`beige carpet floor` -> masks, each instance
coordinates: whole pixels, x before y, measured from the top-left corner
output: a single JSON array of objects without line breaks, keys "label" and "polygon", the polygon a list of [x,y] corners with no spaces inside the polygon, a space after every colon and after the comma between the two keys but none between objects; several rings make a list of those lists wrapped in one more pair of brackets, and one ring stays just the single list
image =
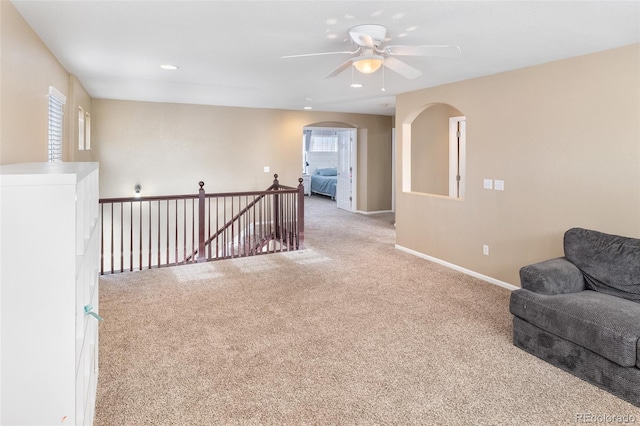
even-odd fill
[{"label": "beige carpet floor", "polygon": [[639,409],[514,347],[511,342],[511,317],[508,311],[509,291],[394,249],[395,237],[392,214],[364,216],[337,210],[333,201],[315,196],[307,199],[306,250],[106,276],[100,279],[100,311],[105,320],[100,326],[100,367],[95,425],[527,425],[579,424],[582,416],[633,416],[640,423]]}]

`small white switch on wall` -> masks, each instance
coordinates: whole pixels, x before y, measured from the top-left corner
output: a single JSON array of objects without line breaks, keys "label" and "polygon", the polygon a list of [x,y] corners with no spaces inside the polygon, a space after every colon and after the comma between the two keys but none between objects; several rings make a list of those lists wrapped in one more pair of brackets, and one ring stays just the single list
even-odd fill
[{"label": "small white switch on wall", "polygon": [[483,182],[483,188],[486,189],[493,189],[493,180],[491,179],[484,179]]},{"label": "small white switch on wall", "polygon": [[265,166],[264,168],[264,172],[267,173],[270,171],[270,167],[269,166]]},{"label": "small white switch on wall", "polygon": [[504,191],[504,181],[502,180],[495,180],[495,190],[502,191]]}]

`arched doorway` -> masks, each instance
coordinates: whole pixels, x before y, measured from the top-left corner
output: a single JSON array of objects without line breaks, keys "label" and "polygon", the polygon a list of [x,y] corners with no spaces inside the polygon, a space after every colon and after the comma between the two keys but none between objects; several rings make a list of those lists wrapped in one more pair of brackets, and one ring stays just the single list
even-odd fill
[{"label": "arched doorway", "polygon": [[342,123],[315,123],[303,127],[302,148],[302,155],[303,179],[311,185],[309,193],[330,197],[336,201],[336,207],[352,212],[357,208],[357,138],[363,134],[353,126]]}]

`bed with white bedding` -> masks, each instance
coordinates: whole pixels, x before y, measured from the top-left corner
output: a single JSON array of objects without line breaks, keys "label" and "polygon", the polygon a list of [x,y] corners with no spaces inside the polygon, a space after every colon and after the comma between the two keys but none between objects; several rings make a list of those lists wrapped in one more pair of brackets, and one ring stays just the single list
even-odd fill
[{"label": "bed with white bedding", "polygon": [[337,176],[337,170],[334,166],[329,168],[318,168],[311,176],[311,194],[318,194],[328,196],[334,199],[336,198]]}]

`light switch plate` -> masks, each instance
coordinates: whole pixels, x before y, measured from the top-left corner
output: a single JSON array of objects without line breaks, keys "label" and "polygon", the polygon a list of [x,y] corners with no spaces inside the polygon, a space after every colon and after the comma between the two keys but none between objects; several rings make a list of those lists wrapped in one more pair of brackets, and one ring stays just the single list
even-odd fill
[{"label": "light switch plate", "polygon": [[486,189],[493,189],[493,180],[491,179],[484,179],[483,182],[483,188]]},{"label": "light switch plate", "polygon": [[495,190],[502,191],[504,191],[504,181],[502,180],[495,180],[494,185]]},{"label": "light switch plate", "polygon": [[264,168],[264,172],[267,173],[270,171],[270,167],[269,166],[265,166]]}]

